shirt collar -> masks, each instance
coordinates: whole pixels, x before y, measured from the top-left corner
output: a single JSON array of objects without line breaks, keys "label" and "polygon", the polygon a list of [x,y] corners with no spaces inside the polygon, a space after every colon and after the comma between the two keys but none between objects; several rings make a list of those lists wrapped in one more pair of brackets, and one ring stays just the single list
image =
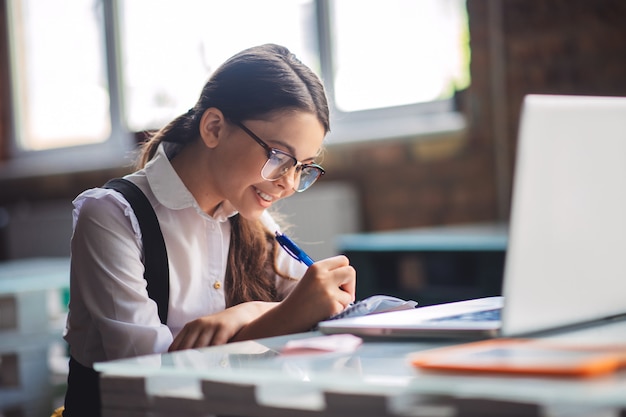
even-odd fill
[{"label": "shirt collar", "polygon": [[[208,215],[201,210],[193,196],[186,187],[172,166],[168,155],[172,157],[175,150],[174,144],[162,143],[159,146],[155,155],[146,165],[144,170],[151,189],[158,201],[164,206],[170,209],[177,210],[193,207],[203,215]],[[216,211],[213,216],[209,216],[218,221],[225,221],[230,217],[238,213],[229,202],[225,200]]]}]

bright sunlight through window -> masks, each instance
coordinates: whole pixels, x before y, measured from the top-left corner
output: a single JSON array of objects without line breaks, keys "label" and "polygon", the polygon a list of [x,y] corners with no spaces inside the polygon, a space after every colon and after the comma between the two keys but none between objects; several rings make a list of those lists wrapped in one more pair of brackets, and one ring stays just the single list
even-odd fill
[{"label": "bright sunlight through window", "polygon": [[285,45],[321,76],[328,88],[331,105],[340,122],[353,113],[386,109],[384,122],[393,125],[388,116],[391,109],[448,99],[469,84],[469,41],[464,0],[155,0],[9,0],[15,132],[17,147],[23,151],[48,149],[105,142],[119,126],[132,132],[158,128],[193,106],[204,83],[217,66],[234,53],[251,46],[269,42]]},{"label": "bright sunlight through window", "polygon": [[111,132],[109,110],[109,99],[101,12],[96,2],[80,0],[64,1],[22,0],[9,2],[12,7],[9,20],[12,36],[13,97],[15,104],[16,135],[18,147],[24,150],[38,150],[101,142],[109,138]]},{"label": "bright sunlight through window", "polygon": [[376,0],[336,0],[330,2],[333,23],[331,40],[335,67],[335,102],[338,109],[346,112],[427,102],[451,97],[455,89],[462,89],[467,85],[466,72],[466,51],[462,45],[467,43],[466,17],[460,2],[443,0],[387,0],[383,2]]},{"label": "bright sunlight through window", "polygon": [[213,71],[230,56],[250,46],[271,42],[286,45],[304,62],[319,71],[318,52],[315,47],[314,5],[312,0],[216,1],[198,0],[128,0],[120,4],[122,48],[123,85],[127,122],[130,129],[138,131],[159,127],[194,105],[205,82]]}]

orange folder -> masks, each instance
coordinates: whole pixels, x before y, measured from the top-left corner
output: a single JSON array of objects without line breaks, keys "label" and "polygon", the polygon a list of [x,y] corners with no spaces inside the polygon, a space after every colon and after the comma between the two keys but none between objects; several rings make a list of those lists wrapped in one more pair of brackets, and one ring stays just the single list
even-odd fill
[{"label": "orange folder", "polygon": [[420,369],[438,371],[534,375],[572,377],[589,377],[614,372],[626,366],[626,346],[597,346],[591,347],[570,345],[533,339],[494,339],[485,341],[473,342],[415,353],[410,358],[412,365]]}]

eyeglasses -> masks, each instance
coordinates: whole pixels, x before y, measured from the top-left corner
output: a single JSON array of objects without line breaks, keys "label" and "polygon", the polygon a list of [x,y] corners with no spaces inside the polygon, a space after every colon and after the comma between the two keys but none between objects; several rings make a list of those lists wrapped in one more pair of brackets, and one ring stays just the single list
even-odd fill
[{"label": "eyeglasses", "polygon": [[244,125],[240,122],[232,121],[267,151],[267,160],[261,171],[262,178],[269,181],[275,181],[286,175],[292,167],[295,167],[296,178],[294,189],[297,192],[302,192],[306,190],[316,182],[318,178],[324,174],[325,170],[320,166],[316,164],[305,164],[298,161],[291,155],[278,149],[271,147]]}]

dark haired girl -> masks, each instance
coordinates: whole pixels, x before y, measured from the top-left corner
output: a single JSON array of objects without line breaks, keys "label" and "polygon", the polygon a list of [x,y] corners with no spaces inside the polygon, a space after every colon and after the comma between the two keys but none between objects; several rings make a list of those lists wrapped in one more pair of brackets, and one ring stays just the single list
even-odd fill
[{"label": "dark haired girl", "polygon": [[99,416],[97,377],[91,366],[96,362],[304,331],[341,310],[355,299],[355,271],[343,255],[321,260],[306,268],[277,246],[273,234],[280,228],[267,211],[275,202],[310,187],[324,172],[315,162],[329,128],[328,104],[319,78],[284,47],[270,44],[247,49],[229,59],[211,75],[194,107],[157,132],[144,144],[137,171],[125,177],[141,189],[156,212],[165,243],[169,264],[169,300],[166,324],[160,322],[157,305],[148,295],[144,274],[142,234],[135,213],[122,195],[112,189],[98,188],[85,191],[74,200],[74,230],[71,247],[71,279],[70,310],[65,338],[70,346],[70,371],[64,416]]}]

